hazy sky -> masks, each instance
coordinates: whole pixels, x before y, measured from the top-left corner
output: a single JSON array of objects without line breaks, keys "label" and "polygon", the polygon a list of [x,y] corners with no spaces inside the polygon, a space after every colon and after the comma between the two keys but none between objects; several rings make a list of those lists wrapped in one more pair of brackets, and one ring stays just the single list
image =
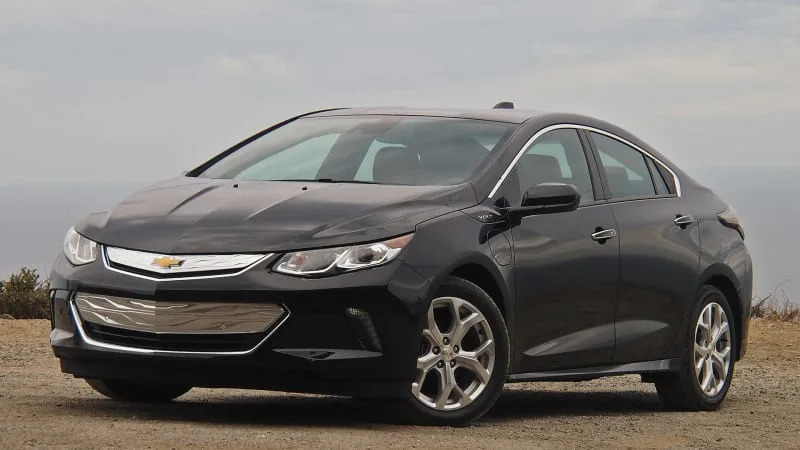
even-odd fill
[{"label": "hazy sky", "polygon": [[800,165],[796,134],[800,119],[800,7],[799,1],[669,0],[498,2],[463,0],[332,1],[0,0],[0,182],[94,180],[151,180],[176,175],[249,134],[287,116],[323,107],[374,105],[488,107],[503,99],[533,109],[580,112],[605,118],[633,131],[683,166],[740,165]]}]

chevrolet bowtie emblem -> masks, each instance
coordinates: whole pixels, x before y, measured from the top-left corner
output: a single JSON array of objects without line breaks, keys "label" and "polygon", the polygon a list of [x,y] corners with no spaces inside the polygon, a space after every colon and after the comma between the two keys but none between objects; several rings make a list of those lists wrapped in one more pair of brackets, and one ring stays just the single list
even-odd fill
[{"label": "chevrolet bowtie emblem", "polygon": [[180,267],[184,262],[184,260],[176,258],[172,258],[167,256],[163,256],[155,259],[151,263],[151,265],[158,266],[164,269],[170,269],[174,267]]}]

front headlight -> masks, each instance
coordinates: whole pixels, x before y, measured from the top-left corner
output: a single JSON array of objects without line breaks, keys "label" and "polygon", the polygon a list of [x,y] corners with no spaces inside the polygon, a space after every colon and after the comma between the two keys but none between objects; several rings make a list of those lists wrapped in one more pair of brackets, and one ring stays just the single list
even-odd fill
[{"label": "front headlight", "polygon": [[97,259],[98,247],[97,243],[77,233],[74,228],[70,228],[64,240],[64,253],[68,260],[74,265],[81,265],[93,262]]},{"label": "front headlight", "polygon": [[323,276],[381,265],[393,260],[408,244],[413,237],[413,233],[403,236],[380,242],[343,247],[300,251],[286,254],[276,263],[275,270],[282,273],[298,276]]}]

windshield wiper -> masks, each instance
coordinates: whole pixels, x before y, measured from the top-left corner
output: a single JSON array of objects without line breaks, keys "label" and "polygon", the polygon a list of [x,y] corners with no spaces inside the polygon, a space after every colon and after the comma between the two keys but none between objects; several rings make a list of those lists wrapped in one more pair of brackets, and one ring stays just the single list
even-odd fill
[{"label": "windshield wiper", "polygon": [[317,179],[289,179],[267,180],[264,181],[278,181],[301,182],[308,182],[331,183],[337,183],[360,184],[384,184],[372,181],[354,180],[348,180],[329,178],[319,178]]},{"label": "windshield wiper", "polygon": [[320,178],[312,181],[324,183],[340,183],[363,184],[382,184],[377,182],[372,181],[358,180],[345,180],[329,178]]}]

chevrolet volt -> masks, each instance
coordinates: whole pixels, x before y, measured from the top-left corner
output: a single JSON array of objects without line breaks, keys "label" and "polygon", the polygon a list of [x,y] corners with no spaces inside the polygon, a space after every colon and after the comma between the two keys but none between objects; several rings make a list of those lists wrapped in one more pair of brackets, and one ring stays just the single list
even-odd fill
[{"label": "chevrolet volt", "polygon": [[287,120],[248,138],[187,173],[135,193],[110,210],[93,213],[70,229],[51,275],[52,346],[64,372],[86,380],[99,394],[127,401],[169,401],[196,387],[230,387],[333,394],[392,401],[412,422],[458,426],[476,420],[490,408],[507,382],[584,379],[634,373],[656,386],[660,399],[670,408],[700,411],[717,408],[729,389],[734,366],[746,350],[753,271],[736,211],[641,139],[610,123],[581,115],[522,111],[505,104],[491,110],[338,109],[314,112]]}]

